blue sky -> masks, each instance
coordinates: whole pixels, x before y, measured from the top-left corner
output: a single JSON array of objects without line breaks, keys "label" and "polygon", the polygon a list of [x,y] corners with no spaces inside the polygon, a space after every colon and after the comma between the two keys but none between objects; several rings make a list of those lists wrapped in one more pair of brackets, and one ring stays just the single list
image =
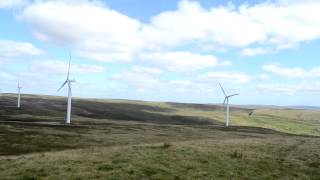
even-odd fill
[{"label": "blue sky", "polygon": [[304,105],[320,106],[320,67],[318,50],[320,49],[320,20],[313,17],[320,17],[320,2],[316,0],[300,1],[296,0],[250,1],[237,0],[228,2],[220,0],[213,1],[167,0],[152,1],[146,0],[116,0],[96,1],[84,0],[79,1],[67,0],[6,0],[0,2],[0,92],[16,92],[18,79],[23,87],[22,93],[58,95],[66,95],[66,89],[56,93],[57,89],[66,77],[68,51],[72,53],[71,77],[77,81],[73,86],[73,95],[79,97],[188,102],[203,103],[220,103],[224,99],[217,83],[221,82],[228,93],[238,92],[242,95],[233,98],[230,103],[239,104]]}]

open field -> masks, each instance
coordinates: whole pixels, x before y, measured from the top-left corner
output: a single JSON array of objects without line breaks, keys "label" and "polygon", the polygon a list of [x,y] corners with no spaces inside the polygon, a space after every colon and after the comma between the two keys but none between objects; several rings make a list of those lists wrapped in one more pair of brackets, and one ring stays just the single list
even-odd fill
[{"label": "open field", "polygon": [[[223,127],[223,110],[221,106],[212,105],[164,103],[118,100],[75,99],[73,109],[73,126],[63,125],[64,120],[66,103],[65,98],[48,96],[22,95],[22,110],[15,109],[15,96],[11,94],[0,95],[0,179],[318,179],[320,175],[320,138],[315,136],[320,136],[320,111],[312,110],[249,108],[232,108],[231,121],[232,127],[227,128]],[[254,113],[249,116],[250,111]]]}]

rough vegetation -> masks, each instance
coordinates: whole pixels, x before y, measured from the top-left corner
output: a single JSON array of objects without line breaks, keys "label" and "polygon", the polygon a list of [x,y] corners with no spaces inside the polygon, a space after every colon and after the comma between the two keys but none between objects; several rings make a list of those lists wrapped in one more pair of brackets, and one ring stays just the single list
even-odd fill
[{"label": "rough vegetation", "polygon": [[231,114],[231,127],[227,128],[223,127],[223,110],[221,106],[211,105],[168,103],[164,103],[118,100],[97,100],[75,99],[73,109],[73,126],[64,125],[65,108],[66,104],[65,98],[45,96],[22,95],[22,109],[15,109],[15,96],[7,94],[0,97],[0,179],[318,179],[320,175],[320,140],[319,136],[320,112],[315,110],[251,108],[233,107]]}]

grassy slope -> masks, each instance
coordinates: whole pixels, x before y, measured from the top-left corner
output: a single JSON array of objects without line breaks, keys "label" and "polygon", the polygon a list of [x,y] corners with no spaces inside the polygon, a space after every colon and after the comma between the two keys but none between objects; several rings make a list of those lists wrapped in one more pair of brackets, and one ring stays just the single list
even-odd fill
[{"label": "grassy slope", "polygon": [[[320,147],[319,138],[287,135],[260,128],[240,127],[222,128],[218,126],[223,124],[223,112],[221,107],[210,105],[182,104],[116,100],[91,100],[75,99],[74,104],[74,126],[70,127],[58,124],[64,120],[65,99],[52,97],[23,96],[23,110],[16,110],[13,106],[15,101],[14,96],[0,97],[0,121],[19,121],[24,123],[12,123],[0,122],[0,179],[30,179],[34,178],[49,179],[178,179],[303,179],[317,179],[320,175]],[[253,110],[237,108],[232,108],[232,125],[244,125],[266,127],[292,133],[303,134],[319,135],[319,112],[313,111],[261,109],[254,110],[254,115],[249,118],[248,113]],[[41,122],[39,121],[54,122],[56,126],[40,124],[36,125],[24,122]]]},{"label": "grassy slope", "polygon": [[[272,129],[283,132],[295,134],[299,134],[320,136],[320,110],[312,110],[290,109],[277,109],[261,108],[255,109],[239,108],[238,106],[234,108],[231,107],[230,121],[231,120],[230,124],[236,126],[250,126],[267,128]],[[171,109],[173,111],[169,111],[163,112],[146,110],[147,112],[166,115],[175,116],[175,115],[182,116],[199,117],[204,119],[208,119],[215,123],[220,122],[222,125],[224,122],[224,110],[222,106],[209,105],[193,104],[160,103],[152,102],[137,102],[133,101],[130,103],[137,104],[141,104],[156,107]],[[114,101],[112,102],[123,103],[128,101]],[[248,116],[249,112],[253,112],[253,116]],[[110,102],[108,101],[101,101],[102,102]]]},{"label": "grassy slope", "polygon": [[[92,99],[90,100],[79,99],[74,100],[73,113],[81,117],[86,117],[98,119],[111,119],[152,123],[173,124],[223,124],[224,120],[224,114],[222,106],[193,104],[162,103],[154,102],[133,101],[119,100],[100,100]],[[231,125],[263,127],[289,133],[311,135],[320,135],[320,111],[312,110],[284,109],[269,109],[265,108],[257,109],[248,109],[236,107],[231,109]],[[17,119],[21,119],[33,121],[37,119],[41,120],[56,121],[63,121],[65,103],[65,99],[47,96],[42,96],[40,100],[38,96],[29,96],[25,95],[22,104],[25,108],[20,112],[15,109],[6,110],[6,111],[0,109],[0,114],[10,115],[10,118]],[[11,95],[2,98],[6,106],[15,104],[15,97]],[[247,115],[250,111],[254,112],[252,116]],[[1,104],[1,96],[0,101]]]},{"label": "grassy slope", "polygon": [[[272,129],[283,132],[295,134],[299,134],[320,136],[320,111],[312,110],[285,109],[241,109],[237,108],[233,109],[231,108],[230,120],[230,124],[234,126],[250,126],[267,128]],[[210,107],[210,106],[199,108],[185,106],[181,105],[177,107],[171,105],[170,108],[172,108],[176,111],[166,112],[166,114],[175,115],[194,116],[211,119],[223,123],[224,121],[224,110],[220,107]],[[249,112],[253,112],[253,116],[248,116]]]},{"label": "grassy slope", "polygon": [[274,136],[262,137],[258,135],[251,137],[240,136],[232,138],[223,133],[209,139],[173,142],[165,144],[161,143],[127,146],[95,147],[83,149],[41,153],[21,156],[16,156],[0,159],[0,175],[9,179],[18,177],[26,179],[31,178],[54,179],[318,179],[320,176],[320,147],[317,139],[304,138],[298,137],[293,138]]}]

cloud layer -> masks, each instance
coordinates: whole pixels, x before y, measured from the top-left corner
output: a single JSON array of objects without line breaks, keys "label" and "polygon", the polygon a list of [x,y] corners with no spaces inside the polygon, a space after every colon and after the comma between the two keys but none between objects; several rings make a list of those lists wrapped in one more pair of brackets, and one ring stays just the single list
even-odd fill
[{"label": "cloud layer", "polygon": [[[222,82],[231,89],[239,88],[288,94],[303,92],[307,93],[320,91],[315,82],[320,75],[320,67],[305,68],[303,62],[290,65],[268,64],[269,59],[263,57],[261,62],[248,62],[247,55],[253,61],[255,56],[281,53],[283,49],[297,48],[306,42],[320,39],[320,19],[314,17],[320,17],[320,1],[314,0],[303,1],[293,0],[281,0],[267,1],[256,4],[244,4],[236,6],[231,3],[219,6],[205,7],[196,1],[186,0],[181,0],[175,9],[168,10],[145,17],[143,21],[106,6],[103,1],[79,0],[37,0],[33,1],[13,0],[0,2],[0,8],[12,8],[19,7],[16,12],[19,23],[27,25],[35,40],[29,42],[4,40],[0,40],[0,60],[1,68],[0,79],[18,79],[18,77],[41,80],[44,75],[53,82],[66,73],[67,62],[56,60],[47,53],[57,52],[44,49],[52,46],[71,50],[75,57],[71,71],[93,88],[98,86],[101,91],[101,79],[107,80],[113,92],[123,89],[127,92],[136,91],[142,94],[146,93],[163,92],[168,94],[192,96],[200,92],[200,96],[205,96],[215,91],[217,82]],[[7,60],[19,58],[29,62],[14,61],[20,67],[11,67]],[[291,81],[287,84],[281,84],[282,76]],[[36,47],[37,41],[49,46]],[[314,86],[306,88],[304,84],[311,84]],[[79,87],[85,86],[80,81]]]},{"label": "cloud layer", "polygon": [[141,45],[138,35],[138,31],[140,27],[140,23],[138,21],[131,18],[118,12],[99,5],[98,4],[84,1],[40,1],[39,3],[35,3],[27,7],[18,18],[22,21],[26,22],[31,25],[33,31],[36,38],[74,49],[78,54],[79,56],[91,59],[105,61],[114,61],[118,60],[125,61],[131,60],[132,53],[139,49]]},{"label": "cloud layer", "polygon": [[267,65],[262,66],[263,70],[264,70],[275,74],[281,76],[291,78],[313,78],[320,77],[320,67],[315,67],[309,70],[305,70],[304,68],[296,67],[293,68],[281,67],[277,65],[271,64]]},{"label": "cloud layer", "polygon": [[261,84],[257,86],[257,89],[261,91],[277,93],[279,94],[294,95],[298,93],[320,93],[320,82],[316,82],[311,85],[310,84],[305,82],[306,83],[287,84]]},{"label": "cloud layer", "polygon": [[250,56],[265,54],[272,51],[265,48],[276,50],[294,47],[305,41],[320,39],[320,20],[313,17],[319,17],[320,1],[286,1],[266,2],[250,6],[244,5],[237,7],[231,5],[208,8],[203,7],[196,1],[181,0],[176,10],[163,12],[150,18],[150,23],[143,23],[137,19],[132,18],[104,6],[96,1],[40,1],[26,7],[18,18],[31,25],[35,36],[40,40],[50,41],[72,47],[81,56],[90,59],[106,61],[131,61],[135,53],[147,50],[166,50],[177,47],[185,46],[202,47],[208,44],[218,47],[231,47],[243,49],[242,54]]},{"label": "cloud layer", "polygon": [[[29,67],[29,71],[32,72],[37,73],[42,72],[48,74],[52,74],[56,75],[67,74],[68,68],[68,63],[64,61],[54,60],[45,60],[43,61],[33,61]],[[103,67],[94,65],[82,64],[72,64],[70,70],[72,74],[94,73],[101,73],[105,71]]]},{"label": "cloud layer", "polygon": [[19,42],[8,40],[0,40],[0,59],[16,58],[17,57],[26,56],[43,55],[44,53],[44,52],[30,43],[26,42]]},{"label": "cloud layer", "polygon": [[0,3],[0,8],[10,8],[21,7],[29,3],[29,0],[1,0]]},{"label": "cloud layer", "polygon": [[204,55],[192,53],[185,51],[181,51],[179,52],[160,52],[146,53],[140,54],[140,58],[144,60],[144,61],[148,61],[167,70],[171,71],[180,72],[190,72],[195,71],[206,68],[218,66],[218,62],[217,58],[211,55]]}]

